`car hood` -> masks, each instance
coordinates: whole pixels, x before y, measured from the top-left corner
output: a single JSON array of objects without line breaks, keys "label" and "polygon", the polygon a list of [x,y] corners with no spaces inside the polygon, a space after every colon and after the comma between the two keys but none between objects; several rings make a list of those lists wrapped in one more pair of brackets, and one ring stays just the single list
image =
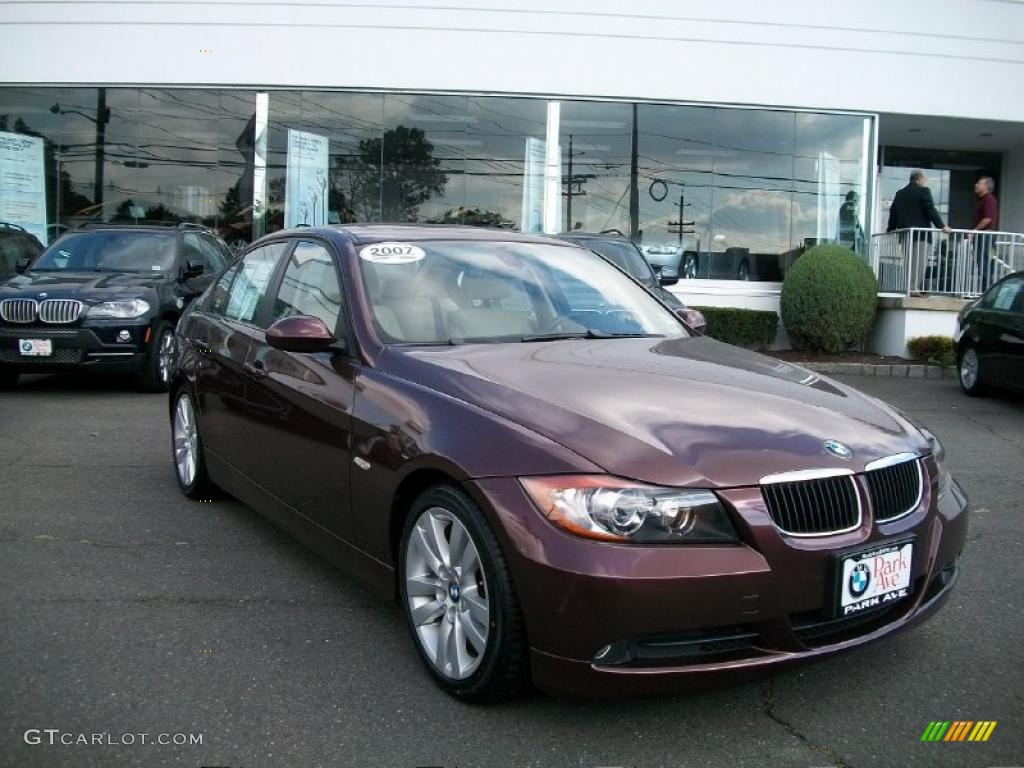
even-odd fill
[{"label": "car hood", "polygon": [[[851,388],[793,364],[700,337],[671,340],[649,339],[578,340],[514,344],[472,344],[440,348],[390,348],[379,362],[385,371],[483,408],[556,441],[613,474],[652,483],[714,487],[754,486],[764,475],[814,468],[864,469],[866,462],[901,452],[928,453],[929,447],[923,435],[894,409]],[[823,449],[826,439],[845,442],[855,453],[851,461],[835,457]]]},{"label": "car hood", "polygon": [[106,301],[111,299],[141,297],[168,279],[164,276],[154,276],[147,274],[83,271],[30,272],[13,277],[0,286],[0,299],[21,297],[38,298],[38,294],[44,292],[52,299],[67,298],[90,302]]}]

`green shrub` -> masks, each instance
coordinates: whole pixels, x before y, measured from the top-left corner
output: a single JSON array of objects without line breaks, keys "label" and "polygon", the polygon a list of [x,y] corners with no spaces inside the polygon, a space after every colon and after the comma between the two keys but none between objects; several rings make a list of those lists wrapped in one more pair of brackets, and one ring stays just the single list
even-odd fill
[{"label": "green shrub", "polygon": [[852,252],[838,245],[826,244],[812,247],[801,256],[786,273],[781,295],[781,317],[788,333],[796,348],[829,353],[839,352],[863,343],[873,324],[877,300],[876,278],[871,268]]},{"label": "green shrub", "polygon": [[926,361],[931,364],[947,367],[954,365],[956,360],[955,343],[951,337],[933,335],[912,338],[907,342],[907,346],[914,359]]},{"label": "green shrub", "polygon": [[773,311],[758,310],[724,307],[693,307],[703,313],[707,321],[706,335],[720,341],[740,346],[750,347],[762,350],[767,349],[775,340],[779,318],[777,313]]}]

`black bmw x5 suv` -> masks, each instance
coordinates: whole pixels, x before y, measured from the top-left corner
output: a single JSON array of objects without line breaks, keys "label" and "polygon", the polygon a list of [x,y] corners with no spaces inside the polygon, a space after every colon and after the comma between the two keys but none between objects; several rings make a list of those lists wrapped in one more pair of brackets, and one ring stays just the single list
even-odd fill
[{"label": "black bmw x5 suv", "polygon": [[20,262],[17,275],[0,285],[0,389],[13,387],[22,373],[61,373],[83,371],[135,374],[146,391],[165,391],[174,351],[174,327],[185,306],[203,291],[232,258],[231,250],[209,230],[196,224],[153,224],[136,225],[91,225],[62,235],[31,263]]}]

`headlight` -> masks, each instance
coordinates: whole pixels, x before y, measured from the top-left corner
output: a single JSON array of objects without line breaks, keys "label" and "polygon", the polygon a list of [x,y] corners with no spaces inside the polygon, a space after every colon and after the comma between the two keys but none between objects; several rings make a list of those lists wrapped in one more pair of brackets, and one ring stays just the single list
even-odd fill
[{"label": "headlight", "polygon": [[607,476],[557,476],[519,479],[524,488],[546,517],[561,528],[581,536],[609,541],[655,543],[735,542],[738,538],[734,527],[720,501],[712,491],[656,487]]},{"label": "headlight", "polygon": [[92,307],[87,314],[89,318],[105,318],[126,319],[139,317],[147,313],[150,309],[149,303],[141,299],[122,300],[103,302]]},{"label": "headlight", "polygon": [[947,489],[951,480],[951,476],[945,465],[946,454],[943,446],[936,436],[930,430],[918,424],[918,428],[925,437],[931,447],[932,454],[935,461],[938,473],[939,485],[939,495],[941,496]]}]

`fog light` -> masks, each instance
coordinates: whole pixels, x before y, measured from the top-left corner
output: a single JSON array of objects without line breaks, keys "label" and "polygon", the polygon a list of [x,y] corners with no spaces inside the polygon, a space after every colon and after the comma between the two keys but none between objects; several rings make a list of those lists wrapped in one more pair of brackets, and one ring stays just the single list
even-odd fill
[{"label": "fog light", "polygon": [[116,337],[116,341],[120,343],[126,343],[131,341],[131,333],[127,330],[120,330]]}]

